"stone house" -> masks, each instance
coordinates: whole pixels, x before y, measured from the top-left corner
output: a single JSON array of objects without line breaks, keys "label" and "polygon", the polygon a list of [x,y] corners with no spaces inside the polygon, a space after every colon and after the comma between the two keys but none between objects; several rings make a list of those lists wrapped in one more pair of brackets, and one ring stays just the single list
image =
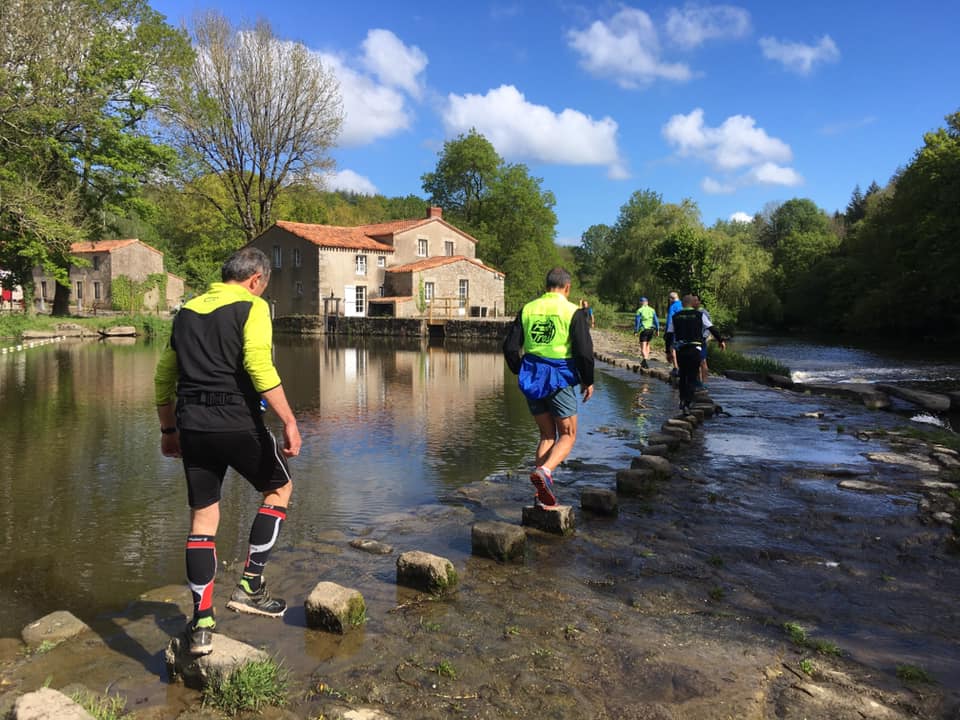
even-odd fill
[{"label": "stone house", "polygon": [[275,317],[291,315],[324,315],[410,317],[433,315],[475,317],[497,316],[503,314],[504,294],[504,274],[476,259],[476,239],[443,220],[441,208],[431,207],[423,218],[347,227],[278,221],[250,243],[267,254],[272,266],[270,283],[263,297],[270,303]]},{"label": "stone house", "polygon": [[[86,266],[72,265],[69,269],[70,293],[70,305],[80,312],[113,308],[113,284],[121,276],[135,282],[143,282],[151,275],[166,274],[166,297],[160,298],[158,288],[153,288],[145,294],[143,306],[147,309],[170,309],[182,301],[185,290],[184,279],[164,270],[163,253],[138,239],[117,239],[75,243],[71,244],[71,254],[89,261]],[[35,300],[42,310],[48,303],[52,304],[56,290],[53,278],[38,267],[33,270]]]}]

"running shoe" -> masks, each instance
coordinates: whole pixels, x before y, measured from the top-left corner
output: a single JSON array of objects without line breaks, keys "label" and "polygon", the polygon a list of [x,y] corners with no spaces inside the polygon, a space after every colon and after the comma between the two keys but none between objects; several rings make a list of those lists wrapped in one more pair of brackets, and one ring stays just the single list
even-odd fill
[{"label": "running shoe", "polygon": [[536,500],[539,505],[545,508],[550,508],[557,505],[557,498],[548,486],[553,486],[552,473],[544,467],[537,467],[530,475],[530,479],[536,490]]},{"label": "running shoe", "polygon": [[287,607],[286,602],[281,599],[275,599],[271,597],[266,588],[266,583],[262,582],[260,588],[254,592],[249,592],[241,585],[237,586],[226,605],[227,608],[236,612],[274,617],[282,617]]},{"label": "running shoe", "polygon": [[192,621],[187,626],[186,631],[188,642],[189,653],[194,656],[203,656],[211,653],[213,649],[213,642],[212,638],[216,623],[202,626],[193,624]]},{"label": "running shoe", "polygon": [[643,359],[641,363],[641,368],[646,369],[649,367],[646,359]]}]

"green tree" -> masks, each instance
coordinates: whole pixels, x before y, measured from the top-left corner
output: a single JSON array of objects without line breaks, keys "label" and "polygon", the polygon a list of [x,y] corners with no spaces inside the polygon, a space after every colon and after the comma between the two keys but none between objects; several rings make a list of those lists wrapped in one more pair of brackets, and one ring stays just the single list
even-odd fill
[{"label": "green tree", "polygon": [[578,268],[577,273],[579,281],[585,290],[592,293],[596,292],[601,273],[607,258],[611,243],[612,228],[604,224],[597,224],[589,227],[581,236],[580,245],[573,247],[572,252]]},{"label": "green tree", "polygon": [[454,140],[445,142],[435,170],[421,176],[422,186],[432,204],[442,207],[467,227],[474,230],[479,228],[485,217],[483,206],[491,183],[499,171],[503,162],[491,143],[474,128],[466,135],[461,134]]}]

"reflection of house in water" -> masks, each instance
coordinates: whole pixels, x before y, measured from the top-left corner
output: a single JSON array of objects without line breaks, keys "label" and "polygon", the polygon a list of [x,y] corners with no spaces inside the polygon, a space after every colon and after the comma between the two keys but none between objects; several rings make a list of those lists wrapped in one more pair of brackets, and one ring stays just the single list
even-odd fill
[{"label": "reflection of house in water", "polygon": [[478,403],[502,395],[504,375],[502,356],[499,352],[434,348],[413,340],[398,350],[396,341],[390,344],[369,343],[362,346],[338,347],[322,338],[308,345],[306,341],[295,341],[297,353],[284,353],[282,344],[277,351],[277,365],[286,388],[300,414],[320,413],[320,427],[333,423],[340,430],[377,435],[417,437],[419,442],[438,440],[471,423]]}]

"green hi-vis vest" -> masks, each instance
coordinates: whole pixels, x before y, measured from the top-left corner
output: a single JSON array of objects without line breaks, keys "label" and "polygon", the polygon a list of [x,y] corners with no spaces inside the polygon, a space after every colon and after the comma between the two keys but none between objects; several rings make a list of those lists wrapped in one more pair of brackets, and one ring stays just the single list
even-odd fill
[{"label": "green hi-vis vest", "polygon": [[638,307],[635,314],[641,317],[640,322],[640,329],[643,330],[653,329],[654,325],[653,318],[655,314],[655,311],[650,305]]},{"label": "green hi-vis vest", "polygon": [[572,349],[569,341],[571,320],[578,307],[560,293],[549,292],[528,303],[523,308],[521,317],[524,334],[524,352],[551,359],[564,359],[572,357]]}]

